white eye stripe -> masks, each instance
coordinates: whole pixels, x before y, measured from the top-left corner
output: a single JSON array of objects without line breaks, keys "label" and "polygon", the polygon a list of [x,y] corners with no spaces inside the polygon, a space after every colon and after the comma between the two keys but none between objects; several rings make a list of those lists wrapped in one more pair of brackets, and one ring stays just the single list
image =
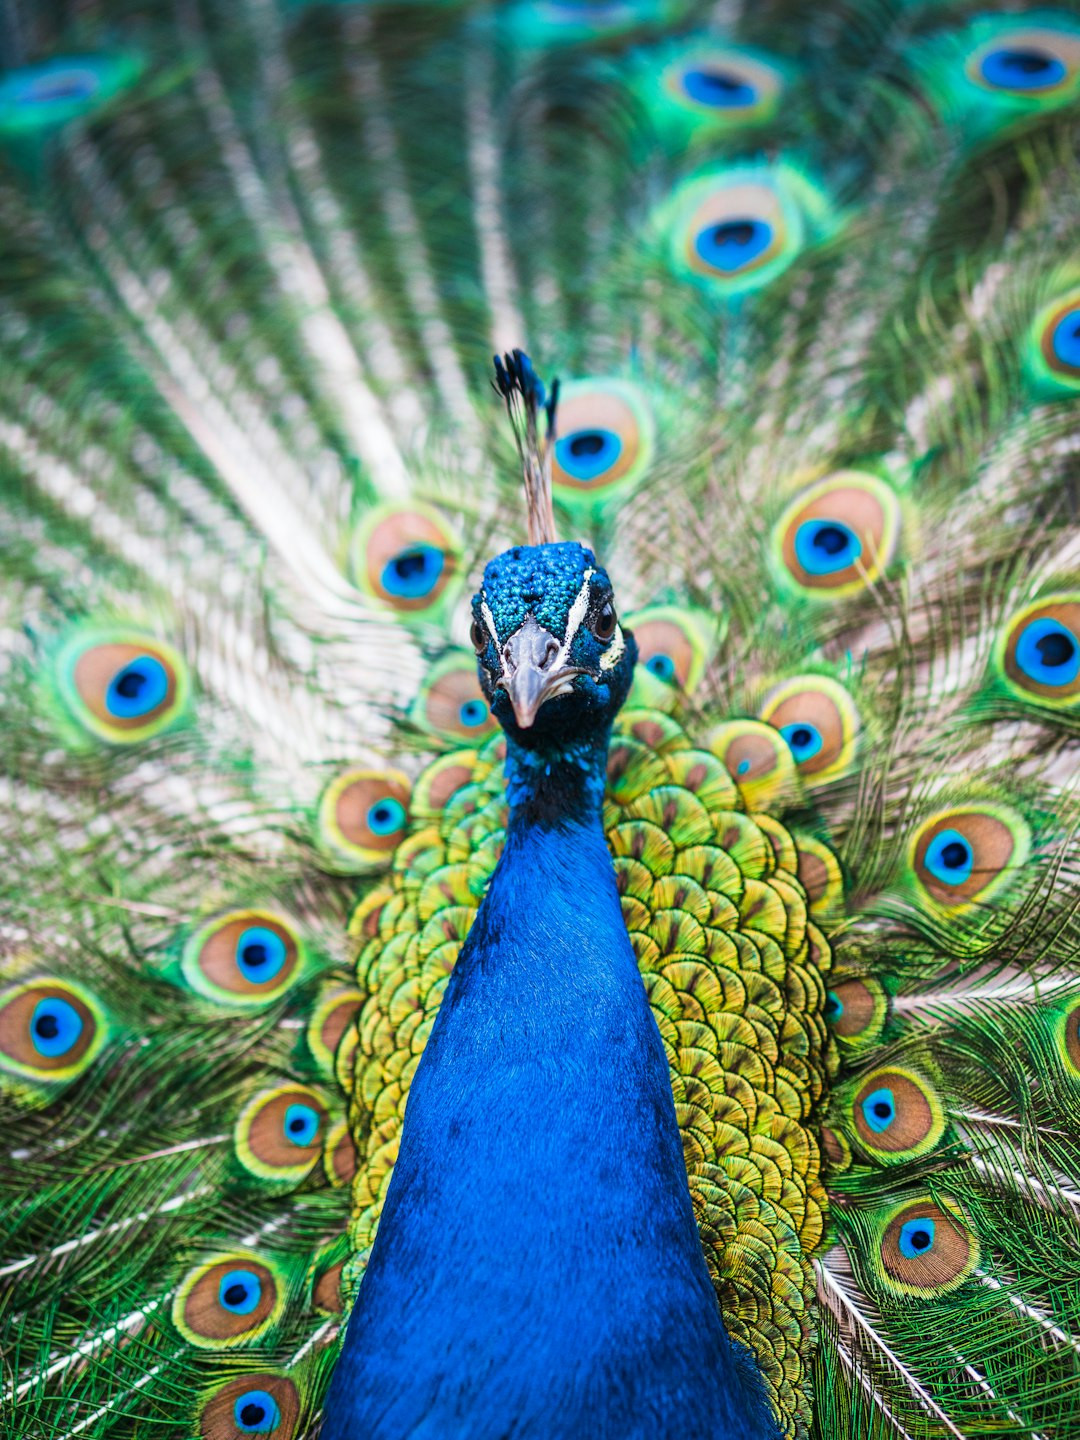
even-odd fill
[{"label": "white eye stripe", "polygon": [[560,652],[560,658],[565,656],[583,621],[588,610],[590,595],[590,581],[595,573],[594,569],[588,569],[585,573],[582,585],[568,614],[567,625],[565,635]]},{"label": "white eye stripe", "polygon": [[615,633],[612,642],[607,650],[602,655],[599,662],[601,669],[605,670],[613,668],[623,655],[625,648],[625,639],[620,625],[616,625]]},{"label": "white eye stripe", "polygon": [[491,636],[494,640],[497,646],[500,644],[495,621],[485,596],[482,593],[480,607],[482,616]]}]

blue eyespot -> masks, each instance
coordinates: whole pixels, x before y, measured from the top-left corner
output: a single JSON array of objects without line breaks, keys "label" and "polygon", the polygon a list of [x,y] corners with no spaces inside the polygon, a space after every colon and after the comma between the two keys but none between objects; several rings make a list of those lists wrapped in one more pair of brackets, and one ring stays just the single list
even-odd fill
[{"label": "blue eyespot", "polygon": [[63,1056],[78,1042],[84,1027],[84,1021],[72,1004],[59,997],[49,997],[39,1001],[33,1011],[30,1027],[31,1041],[38,1053],[49,1058]]},{"label": "blue eyespot", "polygon": [[1067,311],[1058,321],[1051,336],[1051,346],[1054,354],[1058,361],[1069,368],[1080,369],[1080,306]]},{"label": "blue eyespot", "polygon": [[812,724],[804,721],[791,723],[781,727],[779,732],[788,744],[796,763],[802,763],[812,758],[822,750],[824,741],[819,729]]},{"label": "blue eyespot", "polygon": [[794,545],[797,560],[804,571],[812,576],[830,574],[853,565],[862,552],[862,542],[856,533],[840,521],[825,519],[811,519],[803,522],[797,529]]},{"label": "blue eyespot", "polygon": [[432,545],[415,545],[400,551],[389,560],[382,571],[381,583],[386,592],[390,595],[410,600],[422,599],[434,589],[444,569],[445,557],[442,551]]},{"label": "blue eyespot", "polygon": [[619,435],[610,430],[598,428],[578,430],[558,440],[555,447],[555,457],[558,464],[565,473],[577,480],[585,482],[596,479],[614,466],[622,453],[623,443]]},{"label": "blue eyespot", "polygon": [[773,242],[773,228],[767,222],[750,217],[732,219],[707,227],[698,233],[694,242],[696,253],[710,267],[732,275],[755,261],[767,251]]},{"label": "blue eyespot", "polygon": [[834,991],[830,990],[826,992],[826,1000],[824,1008],[824,1015],[829,1020],[836,1020],[843,1014],[844,1008],[843,1003]]},{"label": "blue eyespot", "polygon": [[234,1422],[240,1431],[251,1434],[270,1434],[281,1422],[281,1413],[278,1404],[270,1394],[263,1390],[254,1389],[243,1393],[236,1399],[233,1410]]},{"label": "blue eyespot", "polygon": [[218,1298],[221,1305],[230,1312],[237,1315],[247,1315],[252,1313],[259,1304],[262,1294],[262,1282],[253,1271],[242,1269],[230,1270],[222,1277],[219,1285]]},{"label": "blue eyespot", "polygon": [[392,796],[384,796],[374,803],[367,812],[367,824],[372,833],[378,836],[390,835],[401,829],[406,824],[406,812],[401,802]]},{"label": "blue eyespot", "polygon": [[898,1244],[901,1255],[908,1259],[914,1259],[929,1253],[933,1247],[935,1235],[935,1222],[927,1217],[908,1220],[901,1227]]},{"label": "blue eyespot", "polygon": [[320,1126],[320,1115],[313,1106],[297,1102],[289,1105],[286,1110],[284,1121],[284,1131],[286,1139],[299,1147],[309,1147],[316,1139]]},{"label": "blue eyespot", "polygon": [[884,1087],[876,1090],[864,1098],[861,1108],[867,1125],[872,1132],[879,1134],[888,1129],[896,1117],[895,1099],[891,1089]]},{"label": "blue eyespot", "polygon": [[9,135],[39,133],[55,128],[91,111],[96,105],[127,88],[140,72],[141,64],[132,52],[115,51],[83,56],[63,56],[8,70],[0,78],[0,133]]},{"label": "blue eyespot", "polygon": [[720,109],[746,108],[754,105],[758,97],[755,89],[735,75],[718,70],[688,70],[683,77],[683,86],[689,98],[699,103]]},{"label": "blue eyespot", "polygon": [[749,759],[743,759],[738,764],[736,768],[738,775],[744,775],[748,773],[751,767],[751,763]]},{"label": "blue eyespot", "polygon": [[246,979],[255,983],[269,982],[279,973],[287,958],[287,948],[285,942],[275,931],[263,926],[253,926],[243,931],[238,940],[236,952],[237,964]]},{"label": "blue eyespot", "polygon": [[924,864],[935,879],[948,886],[960,886],[968,880],[972,872],[974,857],[972,846],[961,833],[953,829],[947,829],[938,833],[927,847]]},{"label": "blue eyespot", "polygon": [[160,660],[150,655],[141,655],[132,660],[116,673],[109,684],[105,699],[105,706],[109,713],[121,719],[141,717],[155,710],[167,697],[169,685],[168,673]]},{"label": "blue eyespot", "polygon": [[1015,656],[1017,665],[1029,678],[1038,683],[1053,686],[1063,686],[1071,684],[1080,672],[1080,645],[1071,631],[1058,620],[1045,616],[1033,620],[1025,627],[1016,643]]},{"label": "blue eyespot", "polygon": [[676,683],[676,672],[674,662],[671,656],[658,651],[647,660],[645,667],[648,671],[659,679],[669,684]]},{"label": "blue eyespot", "polygon": [[484,724],[488,718],[489,712],[487,705],[480,699],[473,698],[466,701],[459,708],[459,719],[462,725],[468,728],[473,728]]},{"label": "blue eyespot", "polygon": [[22,103],[40,105],[54,104],[58,102],[87,100],[96,94],[100,86],[99,77],[90,70],[81,68],[68,68],[35,74],[25,84],[19,98]]},{"label": "blue eyespot", "polygon": [[980,66],[982,77],[988,84],[998,88],[1035,92],[1053,87],[1067,77],[1066,65],[1055,56],[1027,47],[1010,47],[992,51],[984,57]]}]

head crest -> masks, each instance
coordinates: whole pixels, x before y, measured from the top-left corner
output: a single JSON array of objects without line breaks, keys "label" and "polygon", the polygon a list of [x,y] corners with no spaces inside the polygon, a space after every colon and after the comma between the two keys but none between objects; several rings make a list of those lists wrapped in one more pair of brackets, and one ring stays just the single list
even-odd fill
[{"label": "head crest", "polygon": [[535,371],[528,356],[519,349],[494,358],[495,378],[494,385],[505,401],[522,466],[527,508],[528,544],[535,545],[553,543],[556,539],[551,493],[551,459],[555,438],[555,423],[559,386],[558,380],[553,381],[549,393]]}]

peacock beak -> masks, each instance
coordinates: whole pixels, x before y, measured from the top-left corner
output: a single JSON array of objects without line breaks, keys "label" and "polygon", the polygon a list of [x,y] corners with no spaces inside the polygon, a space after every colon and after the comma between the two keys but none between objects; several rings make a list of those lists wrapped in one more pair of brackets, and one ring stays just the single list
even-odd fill
[{"label": "peacock beak", "polygon": [[525,730],[532,726],[541,707],[548,699],[570,691],[573,677],[583,672],[579,667],[567,666],[562,644],[530,615],[523,624],[504,644],[501,651],[502,671],[496,685],[506,691],[518,726]]}]

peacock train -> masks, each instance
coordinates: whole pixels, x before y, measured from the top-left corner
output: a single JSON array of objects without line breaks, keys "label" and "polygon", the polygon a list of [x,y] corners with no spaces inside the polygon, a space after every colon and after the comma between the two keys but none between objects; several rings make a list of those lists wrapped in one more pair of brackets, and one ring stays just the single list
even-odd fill
[{"label": "peacock train", "polygon": [[1069,0],[420,0],[3,0],[0,40],[0,1434],[15,1440],[1063,1440],[1080,1435],[1080,894],[1080,8]]}]

